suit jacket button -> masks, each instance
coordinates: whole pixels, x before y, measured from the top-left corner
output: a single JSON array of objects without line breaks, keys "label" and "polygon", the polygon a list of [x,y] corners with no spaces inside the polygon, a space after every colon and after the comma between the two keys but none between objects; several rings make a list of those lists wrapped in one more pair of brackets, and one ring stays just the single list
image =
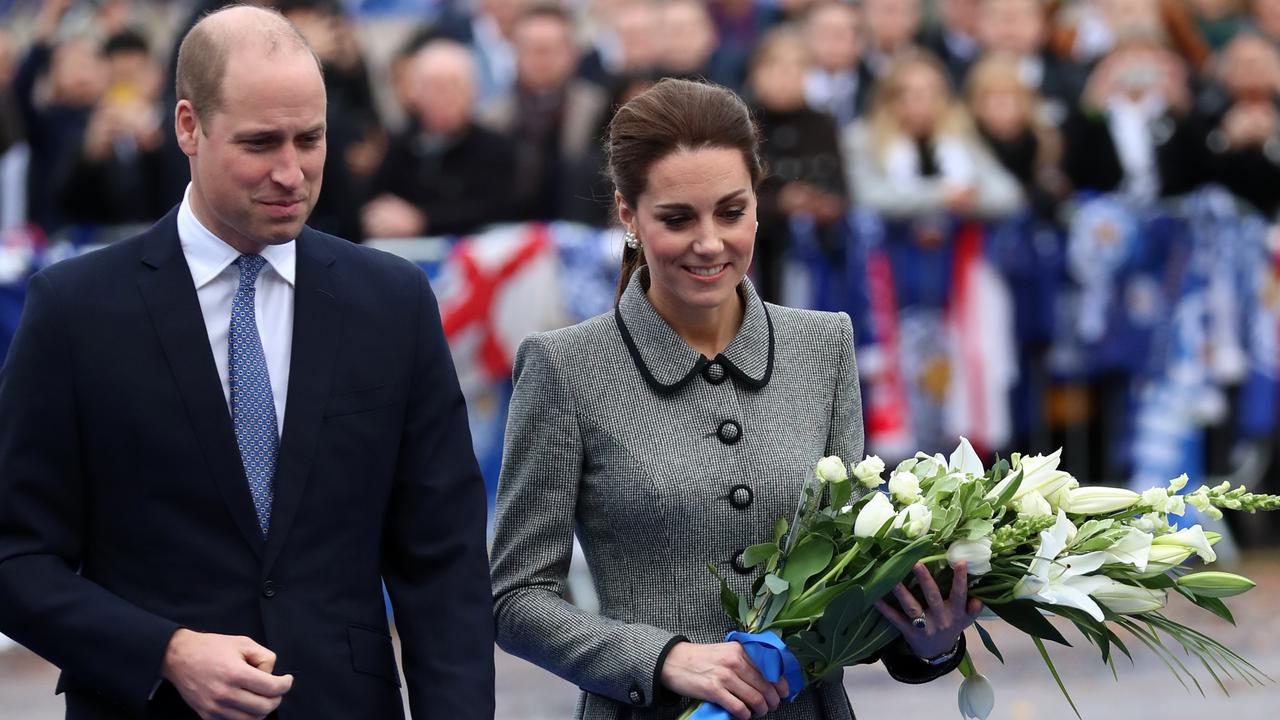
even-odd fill
[{"label": "suit jacket button", "polygon": [[736,573],[747,575],[752,573],[752,567],[746,566],[743,560],[743,555],[744,551],[740,550],[735,555],[732,560],[732,566]]},{"label": "suit jacket button", "polygon": [[277,591],[277,587],[273,581],[268,580],[264,582],[262,589],[262,594],[264,597],[269,599],[275,597]]},{"label": "suit jacket button", "polygon": [[726,420],[720,424],[717,430],[717,435],[721,442],[727,445],[732,445],[737,443],[742,437],[742,429],[739,423],[733,420]]},{"label": "suit jacket button", "polygon": [[633,688],[629,694],[629,698],[632,703],[637,705],[641,704],[643,700],[643,696],[640,690]]},{"label": "suit jacket button", "polygon": [[719,362],[714,361],[705,366],[703,372],[703,376],[706,381],[713,385],[718,385],[723,383],[727,376],[724,366]]},{"label": "suit jacket button", "polygon": [[729,497],[730,503],[737,509],[745,509],[751,505],[753,501],[753,490],[748,486],[740,484],[732,488]]}]

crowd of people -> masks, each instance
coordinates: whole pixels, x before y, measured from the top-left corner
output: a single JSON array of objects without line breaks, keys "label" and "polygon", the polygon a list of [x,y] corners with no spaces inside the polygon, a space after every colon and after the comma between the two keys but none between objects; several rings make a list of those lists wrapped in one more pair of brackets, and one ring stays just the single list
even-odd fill
[{"label": "crowd of people", "polygon": [[[374,16],[340,0],[281,0],[273,4],[301,30],[325,66],[328,160],[312,227],[352,239],[464,235],[501,222],[565,220],[602,228],[615,222],[602,140],[615,109],[663,77],[706,78],[743,96],[761,130],[768,172],[759,189],[759,226],[752,273],[765,300],[787,301],[787,260],[801,232],[835,268],[845,264],[852,209],[919,224],[912,241],[929,250],[943,241],[935,229],[958,219],[994,222],[1017,215],[1061,231],[1083,198],[1106,194],[1142,208],[1210,184],[1224,187],[1239,201],[1238,212],[1273,220],[1280,206],[1280,0],[568,0],[439,0],[416,12]],[[71,228],[150,224],[181,199],[188,170],[171,128],[175,39],[221,0],[179,8],[137,0],[79,4],[72,0],[33,0],[10,4],[0,42],[0,169],[0,198],[25,197],[25,203],[0,202],[0,228],[22,224],[50,237]],[[1083,417],[1094,449],[1120,441],[1131,377],[1089,378],[1084,405],[1070,387],[1050,397],[1045,377],[1049,347],[1042,337],[1019,349],[1023,388],[1042,429],[1055,412],[1064,427]],[[1092,452],[1085,475],[1101,479],[1129,471],[1128,449]],[[1023,424],[1010,446],[1073,444]],[[919,372],[924,390],[946,378],[926,367]]]},{"label": "crowd of people", "polygon": [[[527,0],[478,0],[472,5],[442,0],[429,19],[400,16],[409,30],[385,72],[373,67],[360,43],[382,40],[359,31],[360,18],[337,0],[283,0],[275,5],[303,31],[324,62],[329,96],[329,162],[314,226],[351,238],[465,234],[500,221],[561,219],[608,225],[611,191],[601,178],[601,136],[614,108],[660,77],[702,77],[724,85],[747,97],[762,128],[771,174],[765,184],[758,273],[766,297],[777,296],[777,262],[788,243],[788,219],[802,213],[827,228],[855,205],[897,218],[947,212],[989,219],[1030,206],[1048,218],[1059,219],[1063,203],[1084,192],[1119,192],[1143,202],[1219,182],[1268,217],[1280,209],[1280,94],[1280,0],[936,0],[863,0],[598,0],[558,4]],[[72,224],[106,225],[151,222],[181,197],[184,165],[167,129],[172,106],[172,37],[207,7],[168,28],[146,20],[147,2],[113,0],[89,10],[69,0],[12,5],[0,41],[0,152],[25,141],[30,150],[25,189],[27,219],[48,234]],[[374,78],[389,77],[390,92],[378,93]]]}]

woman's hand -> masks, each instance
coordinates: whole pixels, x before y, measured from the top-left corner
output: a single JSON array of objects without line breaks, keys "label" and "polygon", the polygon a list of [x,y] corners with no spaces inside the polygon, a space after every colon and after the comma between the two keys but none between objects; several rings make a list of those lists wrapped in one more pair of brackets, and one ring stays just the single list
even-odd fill
[{"label": "woman's hand", "polygon": [[[901,633],[913,652],[922,659],[935,658],[953,649],[966,628],[973,624],[983,609],[981,601],[967,597],[967,562],[956,563],[950,595],[943,600],[939,587],[924,565],[916,564],[913,570],[928,606],[924,610],[903,583],[892,589],[902,611],[892,608],[882,599],[875,606]],[[918,629],[912,620],[922,617],[926,620],[923,627]]]},{"label": "woman's hand", "polygon": [[768,682],[749,659],[743,646],[736,642],[705,644],[681,642],[671,648],[660,671],[660,679],[665,686],[681,696],[714,702],[741,720],[763,715],[776,709],[789,690],[786,679],[782,678],[776,683]]}]

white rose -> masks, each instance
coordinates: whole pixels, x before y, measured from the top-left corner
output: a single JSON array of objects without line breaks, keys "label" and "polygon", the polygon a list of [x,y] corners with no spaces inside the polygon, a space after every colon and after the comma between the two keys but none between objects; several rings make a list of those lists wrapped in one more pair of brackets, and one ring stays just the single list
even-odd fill
[{"label": "white rose", "polygon": [[888,521],[896,517],[896,513],[888,499],[883,493],[875,492],[872,497],[862,508],[856,517],[853,531],[856,538],[874,537]]},{"label": "white rose", "polygon": [[846,469],[843,460],[837,456],[829,456],[821,459],[817,464],[815,470],[815,474],[820,481],[827,484],[841,482],[847,479]]},{"label": "white rose", "polygon": [[913,473],[894,473],[890,479],[888,485],[889,492],[900,505],[909,505],[920,499],[920,481]]},{"label": "white rose", "polygon": [[921,502],[909,505],[897,514],[894,523],[894,527],[901,527],[905,535],[909,538],[917,538],[929,531],[932,520],[932,514],[930,509]]},{"label": "white rose", "polygon": [[853,475],[859,483],[868,489],[874,490],[885,482],[881,476],[885,469],[885,463],[877,456],[871,455],[855,466],[852,470]]}]

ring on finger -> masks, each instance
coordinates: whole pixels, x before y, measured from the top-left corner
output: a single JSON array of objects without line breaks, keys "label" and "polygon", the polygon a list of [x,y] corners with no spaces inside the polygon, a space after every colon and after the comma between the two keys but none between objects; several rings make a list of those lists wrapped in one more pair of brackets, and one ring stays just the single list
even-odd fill
[{"label": "ring on finger", "polygon": [[927,628],[927,620],[923,614],[916,617],[911,620],[912,626],[919,630],[923,630]]}]

